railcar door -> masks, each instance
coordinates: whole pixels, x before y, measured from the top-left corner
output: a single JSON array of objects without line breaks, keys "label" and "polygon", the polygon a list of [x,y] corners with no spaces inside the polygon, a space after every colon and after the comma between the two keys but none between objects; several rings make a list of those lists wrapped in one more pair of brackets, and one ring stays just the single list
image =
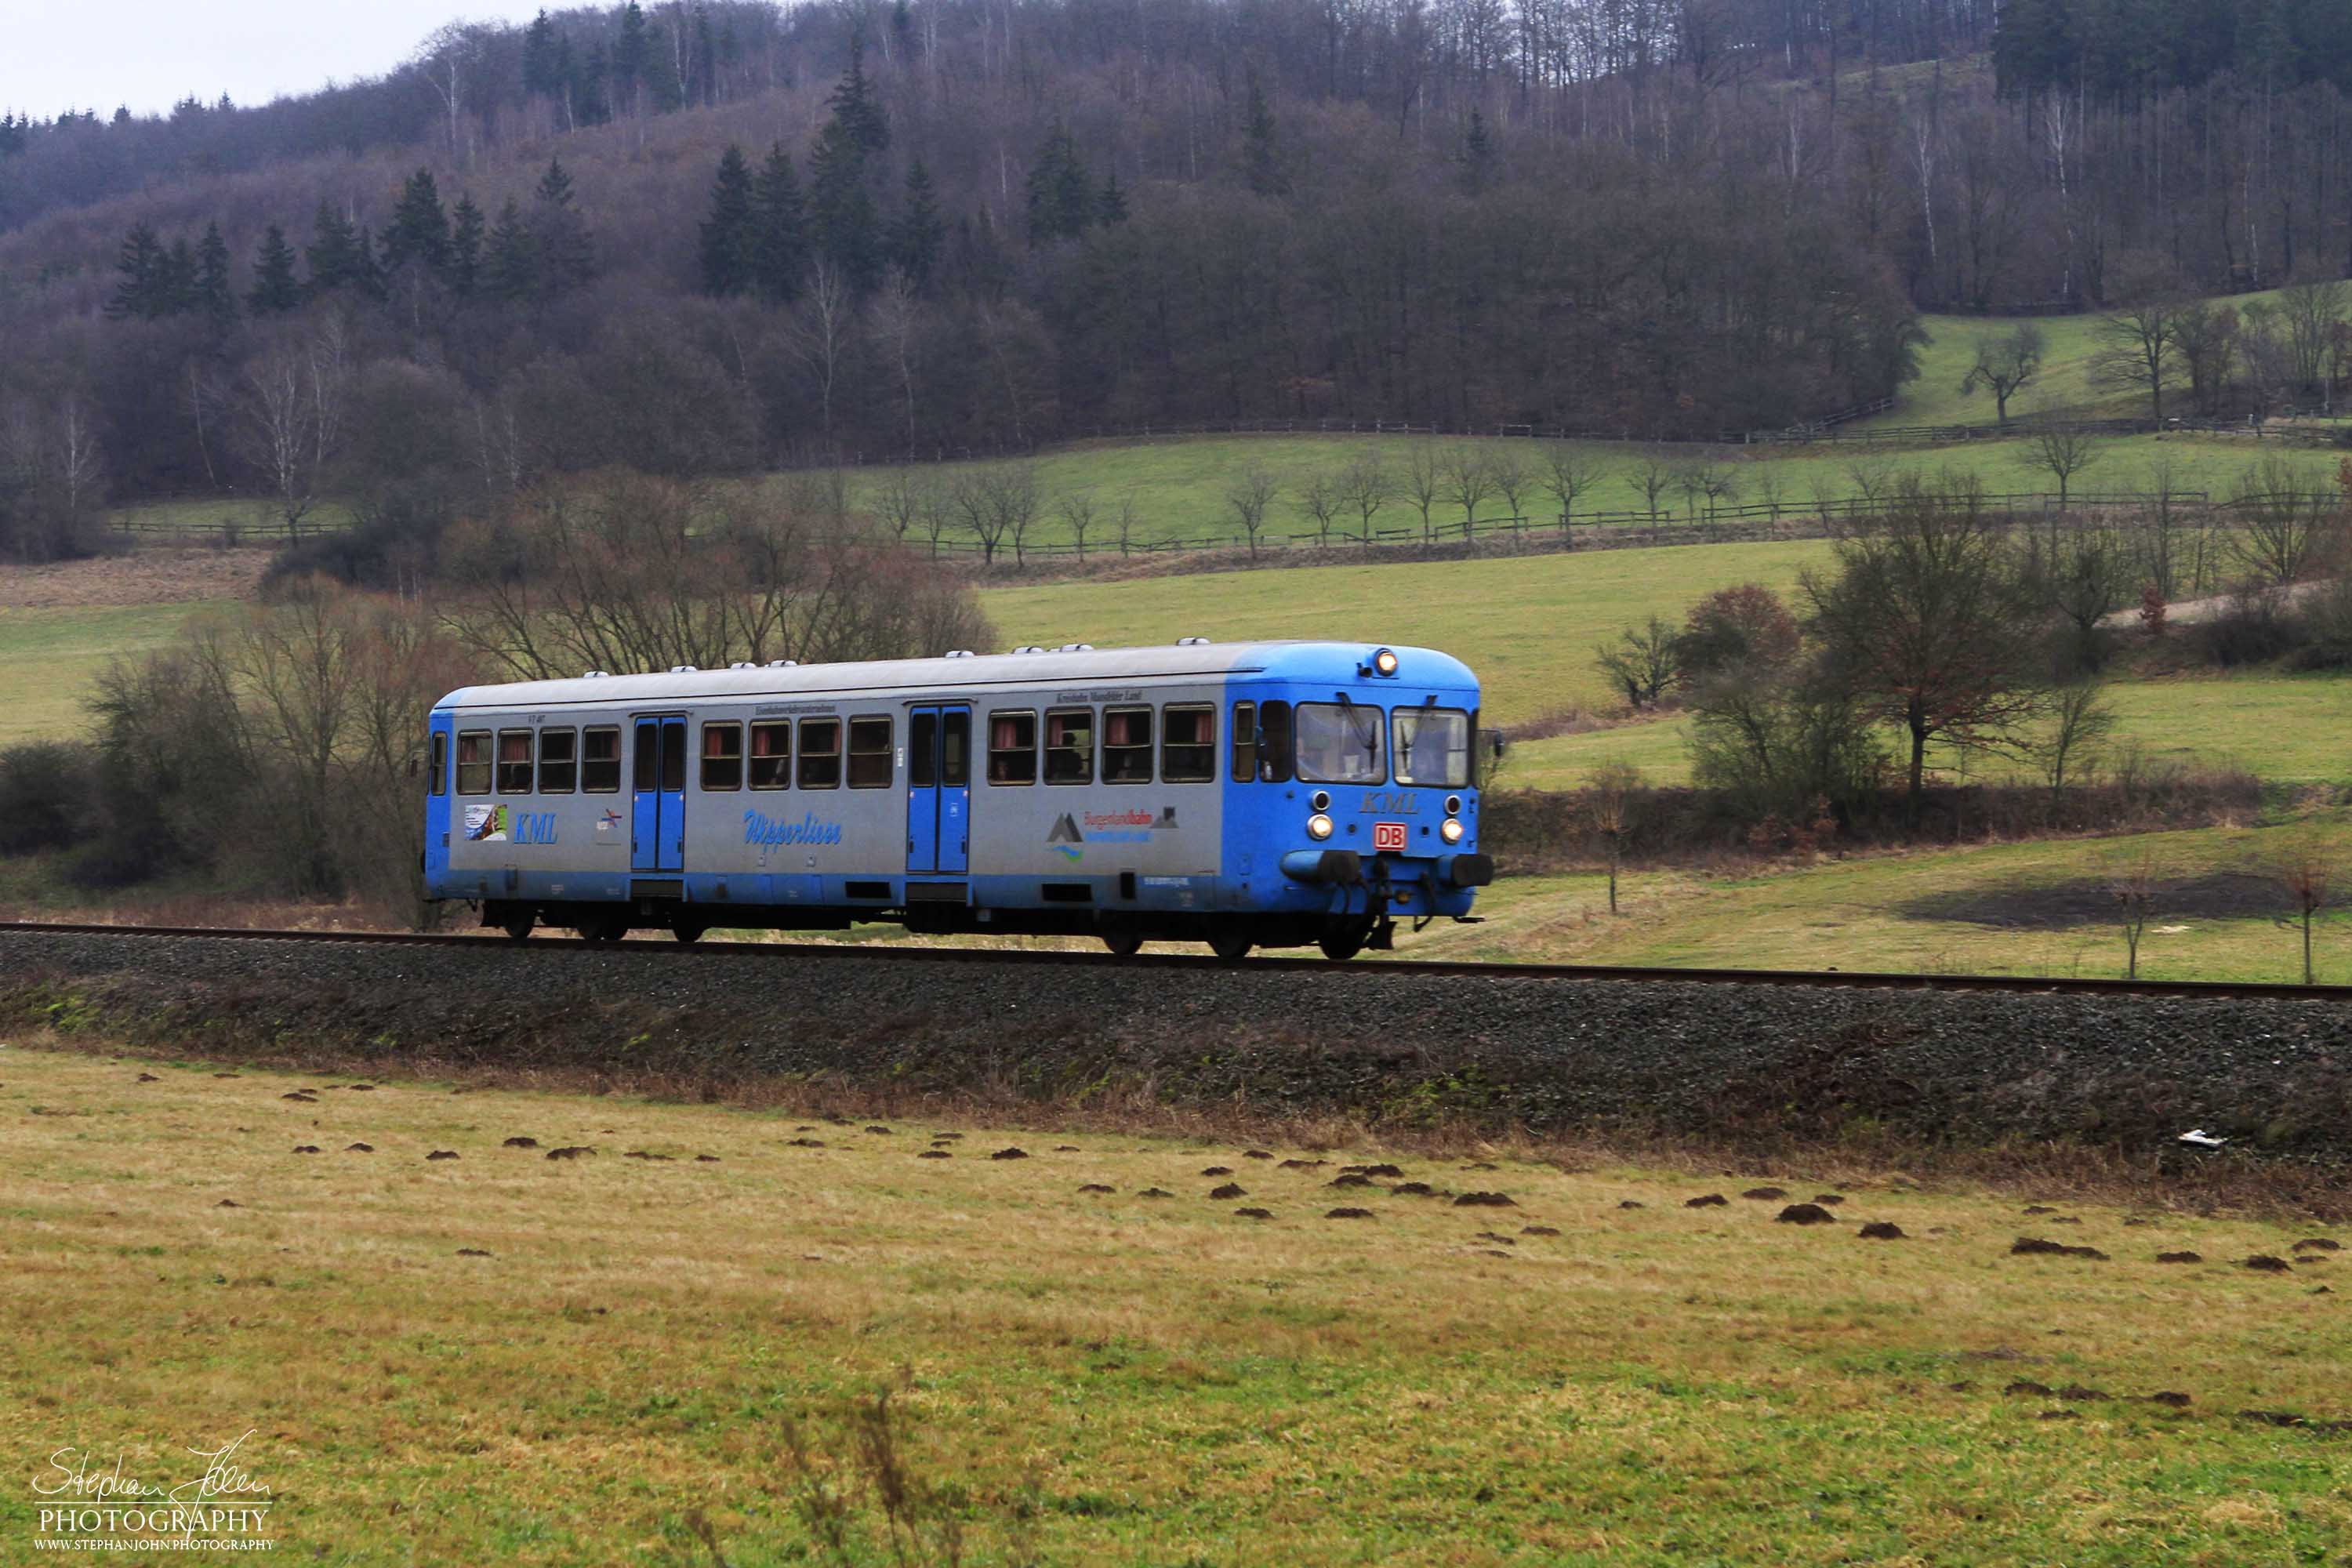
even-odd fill
[{"label": "railcar door", "polygon": [[681,871],[687,748],[687,723],[683,717],[638,718],[634,724],[633,871],[645,873]]},{"label": "railcar door", "polygon": [[912,875],[961,874],[968,869],[971,749],[971,711],[966,705],[920,706],[909,710],[908,734],[908,870]]},{"label": "railcar door", "polygon": [[910,709],[908,717],[907,871],[916,875],[935,875],[939,868],[939,790],[938,745],[940,709],[930,706]]}]

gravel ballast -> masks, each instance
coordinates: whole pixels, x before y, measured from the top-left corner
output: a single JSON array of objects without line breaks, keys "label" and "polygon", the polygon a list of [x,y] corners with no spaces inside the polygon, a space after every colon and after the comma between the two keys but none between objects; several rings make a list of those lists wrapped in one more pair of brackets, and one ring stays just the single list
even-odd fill
[{"label": "gravel ballast", "polygon": [[2193,1127],[2260,1151],[2333,1161],[2352,1157],[2352,1012],[2327,1001],[1906,991],[1414,974],[1406,963],[1326,973],[1234,966],[910,963],[847,949],[729,956],[647,942],[602,949],[490,942],[424,947],[242,939],[0,932],[0,1021],[104,1034],[152,1047],[257,1060],[332,1053],[404,1065],[583,1069],[740,1079],[815,1075],[924,1092],[1007,1091],[1044,1101],[1141,1085],[1170,1104],[1243,1104],[1266,1113],[1338,1110],[1391,1121],[1465,1121],[1544,1131],[1628,1130],[1760,1137],[1834,1136],[1857,1123],[1938,1141],[2073,1140],[2133,1150],[2165,1146]]}]

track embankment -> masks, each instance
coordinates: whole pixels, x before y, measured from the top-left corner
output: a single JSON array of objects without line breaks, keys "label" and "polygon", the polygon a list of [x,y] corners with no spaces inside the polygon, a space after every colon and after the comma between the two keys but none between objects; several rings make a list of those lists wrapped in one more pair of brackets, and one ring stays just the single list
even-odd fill
[{"label": "track embankment", "polygon": [[834,947],[714,953],[661,944],[322,942],[0,930],[0,1026],[86,1032],[155,1048],[251,1061],[370,1061],[381,1070],[522,1069],[732,1085],[766,1078],[829,1080],[920,1096],[981,1094],[1061,1104],[1140,1092],[1165,1105],[1243,1107],[1269,1116],[1339,1112],[1385,1123],[1465,1122],[1549,1133],[1626,1131],[1810,1142],[1867,1129],[1917,1142],[2071,1141],[2134,1152],[2169,1147],[2190,1127],[2230,1138],[2236,1148],[2326,1163],[2352,1161],[2352,1005],[2322,997],[1879,989],[1415,972],[1415,967],[997,963],[988,954],[926,963]]}]

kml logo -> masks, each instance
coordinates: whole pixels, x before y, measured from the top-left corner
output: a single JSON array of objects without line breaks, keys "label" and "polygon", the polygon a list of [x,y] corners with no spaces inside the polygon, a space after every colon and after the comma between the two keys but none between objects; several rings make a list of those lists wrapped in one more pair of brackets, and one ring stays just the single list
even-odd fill
[{"label": "kml logo", "polygon": [[1418,815],[1417,793],[1409,791],[1367,791],[1359,810],[1368,814]]}]

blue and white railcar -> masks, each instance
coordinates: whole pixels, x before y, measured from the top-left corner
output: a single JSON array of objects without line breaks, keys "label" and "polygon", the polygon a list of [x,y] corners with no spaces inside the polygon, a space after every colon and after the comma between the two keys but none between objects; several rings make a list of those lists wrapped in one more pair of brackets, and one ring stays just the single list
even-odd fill
[{"label": "blue and white railcar", "polygon": [[1465,918],[1493,867],[1478,848],[1478,681],[1463,663],[1432,649],[1324,642],[1212,643],[1190,637],[1171,647],[1023,649],[1008,655],[805,666],[781,664],[472,687],[449,693],[432,711],[425,874],[429,898],[478,904],[483,923],[521,937],[542,922],[602,941],[657,928],[691,942],[711,927],[842,928],[853,921],[898,921],[918,931],[1095,935],[1120,952],[1154,940],[1202,940],[1229,958],[1260,946],[1318,945],[1336,958],[1386,942],[1398,919]]}]

